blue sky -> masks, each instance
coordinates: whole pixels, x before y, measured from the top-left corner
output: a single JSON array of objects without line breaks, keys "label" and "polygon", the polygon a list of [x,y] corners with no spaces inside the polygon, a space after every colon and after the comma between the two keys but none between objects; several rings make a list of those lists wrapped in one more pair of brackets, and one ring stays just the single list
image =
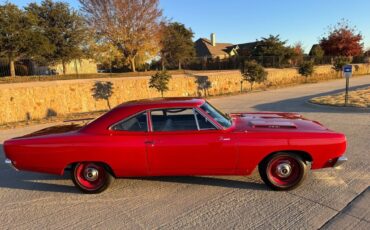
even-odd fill
[{"label": "blue sky", "polygon": [[[328,26],[335,24],[343,18],[350,21],[350,24],[355,26],[362,34],[364,38],[364,48],[370,48],[370,0],[364,0],[256,0],[160,0],[160,4],[164,14],[167,18],[183,23],[188,27],[192,28],[195,34],[195,39],[202,37],[208,38],[211,32],[216,33],[217,42],[241,43],[254,41],[270,34],[280,34],[281,39],[288,40],[289,45],[301,41],[306,51],[326,33]],[[33,0],[11,0],[9,1],[23,7]],[[77,9],[79,4],[77,0],[63,0]]]}]

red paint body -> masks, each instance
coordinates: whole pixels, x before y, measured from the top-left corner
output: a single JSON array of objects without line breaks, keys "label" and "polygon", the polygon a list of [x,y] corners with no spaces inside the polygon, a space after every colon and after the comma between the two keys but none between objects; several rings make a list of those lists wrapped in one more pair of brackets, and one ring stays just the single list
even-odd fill
[{"label": "red paint body", "polygon": [[[107,164],[112,170],[116,177],[154,176],[163,175],[249,175],[263,159],[273,153],[284,151],[290,151],[298,153],[303,157],[312,161],[311,169],[316,169],[333,166],[338,157],[344,154],[346,147],[346,139],[344,135],[327,129],[317,122],[308,120],[295,113],[263,112],[231,114],[232,120],[232,126],[224,130],[211,116],[207,118],[219,126],[219,130],[204,130],[173,132],[138,132],[109,130],[110,126],[128,117],[141,111],[147,111],[157,108],[197,108],[201,111],[200,107],[206,100],[198,98],[170,98],[166,99],[143,100],[124,103],[84,127],[70,126],[56,127],[43,130],[18,138],[7,140],[4,144],[6,158],[10,159],[16,169],[55,174],[63,174],[66,167],[76,162],[101,162]],[[149,127],[151,131],[151,122],[148,118]]]}]

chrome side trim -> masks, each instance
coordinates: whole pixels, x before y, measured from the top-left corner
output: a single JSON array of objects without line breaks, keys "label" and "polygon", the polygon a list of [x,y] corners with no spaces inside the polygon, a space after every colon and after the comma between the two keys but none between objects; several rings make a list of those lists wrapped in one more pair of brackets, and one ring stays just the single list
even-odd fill
[{"label": "chrome side trim", "polygon": [[346,162],[347,160],[348,162],[348,158],[344,156],[340,156],[342,157],[339,157],[333,167],[335,167],[335,168],[340,166]]}]

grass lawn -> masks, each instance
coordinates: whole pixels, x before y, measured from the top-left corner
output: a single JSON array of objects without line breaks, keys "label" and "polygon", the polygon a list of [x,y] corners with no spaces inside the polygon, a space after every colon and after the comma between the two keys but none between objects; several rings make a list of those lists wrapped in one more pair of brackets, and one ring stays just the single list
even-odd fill
[{"label": "grass lawn", "polygon": [[[369,108],[370,108],[370,87],[366,87],[368,88],[357,89],[359,90],[349,91],[349,93],[348,106],[352,107]],[[344,92],[342,93],[325,96],[317,97],[310,99],[310,102],[318,104],[337,106],[345,106],[345,94]]]}]

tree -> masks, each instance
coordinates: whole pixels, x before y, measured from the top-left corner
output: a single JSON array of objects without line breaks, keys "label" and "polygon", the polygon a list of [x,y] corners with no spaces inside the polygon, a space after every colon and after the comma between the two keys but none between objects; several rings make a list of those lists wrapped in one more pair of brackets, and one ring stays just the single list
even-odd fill
[{"label": "tree", "polygon": [[247,61],[243,63],[241,67],[241,73],[243,77],[243,80],[247,81],[250,83],[251,87],[251,91],[253,90],[253,86],[255,82],[260,83],[264,82],[267,78],[267,74],[268,74],[261,65],[254,61]]},{"label": "tree", "polygon": [[66,64],[70,62],[71,60],[81,58],[84,54],[82,49],[85,44],[87,33],[86,27],[82,17],[77,12],[70,8],[68,4],[63,2],[54,2],[51,0],[45,0],[39,5],[36,3],[31,3],[26,7],[26,11],[38,18],[38,26],[42,28],[44,36],[48,38],[49,42],[54,46],[55,50],[51,53],[44,56],[45,60],[54,64],[61,63],[63,68],[63,74],[66,74]]},{"label": "tree", "polygon": [[163,93],[169,90],[168,85],[169,82],[172,77],[167,71],[159,71],[161,72],[156,72],[156,74],[152,76],[151,77],[149,84],[150,89],[151,88],[155,88],[157,91],[161,92],[161,96],[163,97]]},{"label": "tree", "polygon": [[101,99],[106,100],[109,111],[111,108],[109,98],[112,96],[113,92],[113,83],[108,81],[106,82],[97,81],[91,90],[93,94],[91,95],[95,98],[93,99],[99,100]]},{"label": "tree", "polygon": [[295,43],[293,47],[291,47],[293,55],[292,56],[293,61],[292,59],[294,65],[301,64],[303,61],[304,57],[304,53],[303,46],[301,42],[296,42],[298,43]]},{"label": "tree", "polygon": [[336,57],[334,60],[333,66],[332,68],[338,73],[342,71],[344,65],[346,65],[350,63],[350,59],[347,57],[339,56],[341,57]]},{"label": "tree", "polygon": [[159,0],[79,0],[86,18],[86,21],[96,32],[114,45],[130,63],[132,71],[136,72],[136,64],[135,60],[138,55],[147,55],[149,50],[150,53],[159,48],[160,22],[162,12],[159,8]]},{"label": "tree", "polygon": [[347,56],[345,57],[353,56],[357,56],[362,54],[363,50],[362,35],[356,31],[355,27],[350,26],[347,21],[341,21],[335,26],[329,29],[327,37],[323,37],[320,41],[320,46],[325,51],[325,55],[334,56]]},{"label": "tree", "polygon": [[40,28],[36,26],[37,19],[18,8],[17,6],[10,3],[5,3],[4,5],[0,5],[0,55],[9,59],[10,74],[13,78],[16,75],[15,70],[15,61],[25,57],[29,58],[38,57],[38,56],[49,52],[53,50],[53,47],[48,42],[47,38],[42,35]]},{"label": "tree", "polygon": [[115,46],[114,46],[109,42],[98,38],[94,38],[94,36],[92,36],[92,38],[88,40],[88,43],[87,56],[91,57],[99,63],[99,68],[104,70],[108,70],[108,68],[111,72],[113,69],[120,69],[124,67],[126,63],[122,60],[122,56]]},{"label": "tree", "polygon": [[307,82],[307,78],[313,74],[314,72],[314,65],[312,61],[306,61],[302,63],[301,63],[298,68],[298,73],[301,75],[305,77],[305,82]]},{"label": "tree", "polygon": [[314,44],[316,45],[313,45],[309,53],[309,56],[314,59],[314,63],[318,64],[322,63],[322,62],[324,55],[324,51],[319,44]]},{"label": "tree", "polygon": [[162,48],[160,52],[161,54],[162,62],[163,66],[166,63],[172,65],[177,64],[179,69],[181,69],[182,64],[186,61],[190,59],[195,56],[195,52],[194,43],[192,40],[194,34],[191,29],[186,28],[183,24],[177,22],[173,22],[168,24],[162,23],[162,35],[161,44]]},{"label": "tree", "polygon": [[[294,57],[294,52],[292,48],[286,46],[286,41],[281,41],[279,35],[273,36],[275,35],[271,35],[267,38],[263,37],[260,41],[258,41],[256,46],[255,47],[252,52],[252,56],[254,56],[264,58],[270,57],[273,58],[272,61],[271,65],[274,66],[280,66],[281,63],[286,63],[293,55]],[[276,57],[277,58],[278,64],[274,62]]]}]

